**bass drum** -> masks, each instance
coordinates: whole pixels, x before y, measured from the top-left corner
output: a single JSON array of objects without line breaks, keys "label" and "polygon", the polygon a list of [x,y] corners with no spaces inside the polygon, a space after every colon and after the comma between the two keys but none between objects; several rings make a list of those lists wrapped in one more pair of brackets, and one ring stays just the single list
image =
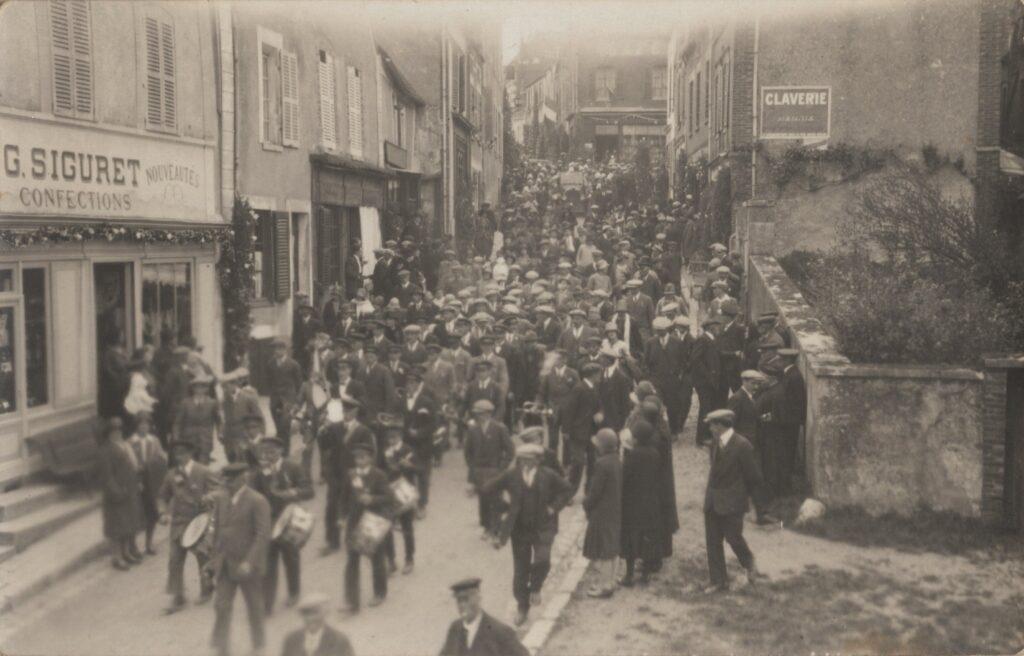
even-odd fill
[{"label": "bass drum", "polygon": [[292,545],[297,550],[302,548],[312,535],[315,522],[313,514],[296,504],[286,506],[273,528],[272,538],[275,542]]},{"label": "bass drum", "polygon": [[209,513],[201,513],[192,519],[181,536],[180,543],[182,547],[195,553],[198,557],[207,559],[212,555],[213,547],[213,536],[211,516]]}]

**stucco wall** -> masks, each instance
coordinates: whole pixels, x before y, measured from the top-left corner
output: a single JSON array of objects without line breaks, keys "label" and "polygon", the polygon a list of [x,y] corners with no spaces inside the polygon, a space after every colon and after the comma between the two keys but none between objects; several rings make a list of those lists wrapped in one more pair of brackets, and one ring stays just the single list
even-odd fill
[{"label": "stucco wall", "polygon": [[749,316],[777,310],[801,354],[798,363],[806,381],[809,408],[805,420],[807,478],[814,496],[830,506],[858,506],[875,513],[892,512],[908,514],[921,507],[972,516],[981,514],[984,428],[984,376],[976,370],[948,367],[877,365],[856,365],[836,351],[834,339],[772,256],[753,256],[748,259],[746,308]]}]

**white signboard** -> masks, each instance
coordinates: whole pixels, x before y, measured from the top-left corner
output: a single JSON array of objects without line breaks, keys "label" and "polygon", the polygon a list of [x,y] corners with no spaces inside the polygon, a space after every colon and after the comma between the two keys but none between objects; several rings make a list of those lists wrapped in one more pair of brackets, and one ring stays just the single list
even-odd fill
[{"label": "white signboard", "polygon": [[37,215],[61,217],[87,217],[113,221],[131,219],[195,222],[219,222],[216,200],[214,147],[184,143],[161,138],[107,132],[85,124],[82,128],[18,117],[0,116],[0,215]]}]

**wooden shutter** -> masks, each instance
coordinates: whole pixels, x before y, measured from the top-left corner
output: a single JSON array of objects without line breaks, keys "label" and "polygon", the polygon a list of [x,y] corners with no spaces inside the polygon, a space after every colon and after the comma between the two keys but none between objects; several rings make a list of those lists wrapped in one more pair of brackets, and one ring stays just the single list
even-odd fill
[{"label": "wooden shutter", "polygon": [[291,52],[281,52],[282,96],[282,144],[288,146],[299,146],[299,108],[297,55]]},{"label": "wooden shutter", "polygon": [[361,159],[363,155],[363,133],[362,110],[362,83],[360,72],[357,68],[349,66],[347,72],[348,113],[349,139],[350,152],[352,156]]},{"label": "wooden shutter", "polygon": [[147,101],[146,119],[148,127],[170,130],[176,130],[175,38],[174,25],[169,21],[146,16],[145,21]]},{"label": "wooden shutter", "polygon": [[55,114],[86,118],[91,118],[93,114],[93,88],[91,64],[91,29],[89,8],[86,0],[50,0],[51,40],[53,64],[53,83],[54,87],[53,110]]},{"label": "wooden shutter", "polygon": [[273,212],[274,235],[273,244],[274,296],[275,300],[282,301],[290,297],[291,292],[290,273],[290,218],[287,212]]},{"label": "wooden shutter", "polygon": [[323,51],[320,52],[318,67],[321,139],[323,145],[327,148],[337,149],[336,104],[336,90],[334,66],[334,60],[332,56]]}]

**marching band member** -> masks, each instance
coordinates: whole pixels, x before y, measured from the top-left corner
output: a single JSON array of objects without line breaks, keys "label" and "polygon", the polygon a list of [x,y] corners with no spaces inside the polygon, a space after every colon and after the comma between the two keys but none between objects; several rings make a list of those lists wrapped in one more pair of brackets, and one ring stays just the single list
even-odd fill
[{"label": "marching band member", "polygon": [[424,390],[422,367],[412,367],[407,376],[403,412],[406,442],[414,452],[417,466],[417,486],[420,495],[418,513],[419,518],[423,518],[429,498],[431,475],[433,464],[433,445],[434,432],[437,426],[438,407],[430,392]]},{"label": "marching band member", "polygon": [[[401,419],[393,415],[384,414],[379,420],[386,437],[386,448],[384,452],[384,470],[390,483],[402,479],[415,486],[419,473],[419,465],[416,461],[416,454],[403,439],[404,425]],[[415,508],[409,508],[399,512],[396,518],[402,534],[404,546],[404,563],[401,573],[406,574],[413,572],[415,551],[414,520]],[[388,562],[389,572],[397,571],[394,538],[394,530],[386,538],[385,546]]]},{"label": "marching band member", "polygon": [[499,544],[496,504],[495,495],[484,491],[484,486],[503,471],[513,459],[515,447],[507,428],[499,422],[492,420],[496,406],[489,400],[481,399],[474,402],[472,407],[473,421],[468,425],[464,453],[469,473],[470,481],[478,497],[479,520],[482,530],[481,539],[489,539]]},{"label": "marching band member", "polygon": [[[345,613],[354,615],[360,612],[360,563],[363,556],[358,547],[360,521],[367,511],[388,518],[393,505],[393,497],[386,475],[374,465],[375,453],[371,447],[361,442],[352,445],[355,465],[349,476],[347,498],[348,515],[346,523],[347,561],[344,574],[344,589],[346,602]],[[382,604],[387,595],[386,551],[381,541],[368,556],[371,561],[374,595],[368,604],[372,607]]]}]

